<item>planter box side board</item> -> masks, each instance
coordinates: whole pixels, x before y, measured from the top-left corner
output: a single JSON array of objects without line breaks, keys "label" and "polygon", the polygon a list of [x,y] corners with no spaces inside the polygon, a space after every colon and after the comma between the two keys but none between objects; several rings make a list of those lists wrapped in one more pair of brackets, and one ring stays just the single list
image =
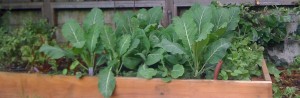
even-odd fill
[{"label": "planter box side board", "polygon": [[[160,79],[153,79],[149,80],[138,78],[117,77],[116,88],[112,98],[272,98],[272,82],[266,78],[270,75],[266,73],[264,75],[266,81],[239,81],[227,80],[229,81],[221,80],[193,80],[195,79],[187,80],[174,80],[170,83],[165,83]],[[65,76],[57,75],[53,76],[40,74],[12,73],[4,72],[0,72],[0,97],[3,98],[103,98],[98,90],[98,77],[85,77],[79,80],[74,76]],[[266,66],[263,61],[263,70],[267,71]]]}]

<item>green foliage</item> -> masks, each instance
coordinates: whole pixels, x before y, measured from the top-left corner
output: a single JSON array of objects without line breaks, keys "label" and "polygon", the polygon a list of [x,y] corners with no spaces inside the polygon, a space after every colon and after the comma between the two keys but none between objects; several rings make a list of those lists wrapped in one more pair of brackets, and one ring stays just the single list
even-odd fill
[{"label": "green foliage", "polygon": [[[213,5],[207,6],[198,5],[194,5],[180,17],[176,17],[174,20],[174,29],[177,35],[181,41],[182,46],[185,47],[184,50],[188,59],[188,66],[190,66],[194,73],[194,77],[198,76],[209,68],[204,69],[206,66],[215,64],[225,56],[227,48],[230,46],[230,41],[220,37],[226,32],[231,33],[231,30],[234,30],[237,25],[239,18],[235,18],[239,13],[239,8],[236,7],[234,8],[217,7]],[[231,14],[228,13],[231,12]]]},{"label": "green foliage", "polygon": [[[163,14],[161,7],[155,7],[148,10],[142,9],[136,12],[132,12],[116,13],[113,19],[115,23],[115,27],[105,25],[103,12],[97,8],[93,8],[81,24],[75,20],[71,19],[64,24],[62,28],[63,37],[68,41],[65,45],[59,46],[49,40],[53,33],[52,27],[47,25],[46,21],[25,23],[24,27],[17,30],[9,34],[7,28],[0,28],[0,60],[2,65],[6,65],[12,63],[33,65],[33,67],[47,63],[51,65],[53,70],[58,71],[58,66],[64,66],[59,72],[65,75],[70,74],[80,78],[88,73],[92,75],[99,71],[98,75],[99,79],[98,87],[103,96],[107,98],[112,95],[116,85],[116,81],[115,76],[135,76],[148,79],[155,78],[161,78],[164,82],[169,82],[173,79],[182,78],[199,78],[203,75],[209,79],[213,76],[213,69],[219,60],[225,60],[218,78],[226,80],[233,79],[251,80],[251,76],[259,76],[261,73],[259,66],[263,57],[263,47],[273,43],[278,43],[282,41],[286,35],[285,29],[286,23],[290,21],[290,12],[285,9],[278,8],[274,10],[251,11],[246,7],[241,7],[231,6],[223,7],[216,3],[207,6],[195,4],[180,17],[175,17],[172,24],[165,28],[160,25]],[[274,96],[279,96],[296,97],[295,92],[295,88],[289,87],[282,91],[273,84]],[[280,72],[274,65],[268,64],[269,73],[274,75],[277,82],[280,81]],[[57,61],[62,59],[67,60],[68,64],[57,65]],[[300,65],[300,57],[296,57],[294,65]],[[4,23],[1,22],[2,27]]]},{"label": "green foliage", "polygon": [[273,96],[275,98],[282,98],[283,94],[278,85],[276,84],[272,84]]},{"label": "green foliage", "polygon": [[10,11],[5,11],[7,12],[4,12],[2,16],[0,18],[0,28],[1,28],[3,32],[7,32],[10,31],[10,27],[11,28],[9,24],[10,18],[9,20],[11,13]]},{"label": "green foliage", "polygon": [[156,70],[152,68],[149,68],[145,65],[143,65],[139,67],[138,72],[138,76],[148,79],[150,79],[157,74],[157,71]]},{"label": "green foliage", "polygon": [[293,97],[297,90],[297,88],[293,87],[286,87],[283,94],[289,98],[293,98]]},{"label": "green foliage", "polygon": [[[53,59],[59,59],[65,57],[73,60],[73,64],[70,66],[73,67],[74,62],[77,62],[75,67],[77,67],[77,65],[81,65],[81,67],[88,71],[89,75],[94,75],[94,69],[97,63],[94,62],[102,62],[102,64],[104,60],[99,58],[105,58],[101,53],[103,49],[101,49],[101,45],[99,45],[98,40],[100,35],[100,31],[102,30],[106,30],[103,24],[103,14],[101,10],[96,8],[93,8],[91,12],[87,15],[83,22],[83,29],[79,24],[79,23],[72,19],[68,20],[63,26],[62,29],[62,33],[65,39],[69,42],[70,42],[71,47],[60,48],[56,46],[52,46],[45,44],[41,47],[40,47],[39,51],[44,53],[49,57]],[[68,68],[71,70],[75,70],[75,68]],[[90,69],[92,70],[87,70]]]},{"label": "green foliage", "polygon": [[259,70],[259,66],[257,65],[261,65],[263,56],[263,52],[264,48],[260,46],[255,43],[251,43],[250,38],[248,37],[236,37],[238,38],[234,38],[231,46],[228,51],[228,53],[225,58],[224,61],[221,71],[219,75],[220,78],[226,80],[231,79],[246,80],[250,80],[251,78],[251,76],[260,76],[261,74],[261,70]]},{"label": "green foliage", "polygon": [[281,71],[280,71],[276,68],[275,64],[269,62],[267,63],[268,67],[267,65],[268,69],[268,70],[270,74],[274,75],[276,82],[280,82],[280,77]]},{"label": "green foliage", "polygon": [[297,92],[295,91],[299,90],[295,87],[285,87],[282,91],[280,88],[277,84],[273,84],[272,86],[273,92],[273,97],[276,98],[284,98],[282,97],[287,98],[299,98],[299,95],[295,93]]},{"label": "green foliage", "polygon": [[182,47],[177,43],[170,42],[170,41],[166,39],[162,39],[161,43],[157,44],[156,47],[160,47],[167,51],[168,52],[176,54],[185,54],[184,49],[183,51],[183,47]]},{"label": "green foliage", "polygon": [[60,48],[56,47],[53,47],[46,44],[44,44],[44,46],[43,44],[39,50],[41,52],[43,52],[52,59],[57,59],[62,57],[65,56],[65,51]]},{"label": "green foliage", "polygon": [[163,49],[159,49],[159,50],[153,52],[149,54],[148,54],[147,58],[145,62],[146,65],[152,65],[160,61],[163,57],[164,50]]},{"label": "green foliage", "polygon": [[183,75],[184,71],[184,67],[181,65],[178,64],[174,65],[172,70],[171,73],[172,78],[177,78]]},{"label": "green foliage", "polygon": [[245,35],[250,37],[252,41],[256,41],[259,44],[263,46],[270,46],[274,44],[278,44],[278,43],[282,42],[287,35],[286,28],[287,24],[291,21],[291,14],[298,14],[298,10],[296,6],[294,9],[293,9],[281,7],[276,7],[270,10],[267,6],[263,9],[254,10],[250,10],[249,7],[246,7],[242,6],[242,9],[241,20],[239,23],[239,30],[241,35]]},{"label": "green foliage", "polygon": [[73,47],[78,48],[82,48],[85,43],[85,39],[83,35],[84,33],[83,29],[80,27],[79,22],[78,24],[75,20],[71,19],[65,23],[62,28],[62,33],[65,39],[69,41],[72,45]]},{"label": "green foliage", "polygon": [[300,70],[299,65],[300,67],[300,55],[299,55],[295,57],[294,56],[294,60],[292,64],[288,66],[286,66],[288,70]]},{"label": "green foliage", "polygon": [[112,94],[115,88],[115,85],[116,81],[114,75],[115,74],[111,71],[112,67],[109,63],[110,67],[108,67],[100,71],[99,76],[99,80],[98,87],[101,93],[105,98],[109,98]]},{"label": "green foliage", "polygon": [[0,65],[10,67],[14,66],[18,66],[21,67],[25,65],[25,67],[29,69],[29,68],[46,65],[49,60],[45,56],[41,54],[37,51],[42,44],[47,43],[53,43],[53,41],[50,41],[54,31],[52,27],[48,24],[46,20],[37,20],[39,21],[26,20],[22,26],[11,32],[7,32],[9,31],[7,30],[2,29],[0,33],[0,59],[1,63]]}]

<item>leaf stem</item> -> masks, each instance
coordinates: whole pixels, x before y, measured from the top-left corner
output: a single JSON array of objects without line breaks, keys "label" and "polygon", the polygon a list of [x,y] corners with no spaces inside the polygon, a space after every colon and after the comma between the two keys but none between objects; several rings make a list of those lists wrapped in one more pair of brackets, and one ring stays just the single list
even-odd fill
[{"label": "leaf stem", "polygon": [[76,61],[78,61],[80,66],[87,70],[89,69],[81,63],[77,58]]},{"label": "leaf stem", "polygon": [[121,70],[123,66],[123,64],[122,62],[118,70],[117,74],[118,76],[118,74]]}]

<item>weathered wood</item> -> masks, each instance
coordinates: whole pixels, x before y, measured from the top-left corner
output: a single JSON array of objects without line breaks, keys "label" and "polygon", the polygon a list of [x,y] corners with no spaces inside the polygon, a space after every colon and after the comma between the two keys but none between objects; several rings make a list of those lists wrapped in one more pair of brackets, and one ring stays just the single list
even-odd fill
[{"label": "weathered wood", "polygon": [[158,1],[153,1],[147,0],[149,1],[135,1],[134,7],[151,7],[160,6],[164,6],[165,5],[165,1],[164,0]]},{"label": "weathered wood", "polygon": [[165,0],[165,7],[164,5],[163,10],[164,16],[162,20],[162,25],[166,27],[168,26],[169,23],[170,25],[172,18],[173,8],[174,0]]},{"label": "weathered wood", "polygon": [[[50,0],[52,1],[56,1],[46,5],[42,2],[28,2],[29,0],[23,0],[25,1],[19,0],[12,1],[10,0],[2,0],[0,1],[0,5],[1,9],[12,9],[12,10],[16,9],[20,10],[35,9],[42,9],[42,11],[47,10],[46,12],[50,12],[51,13],[47,16],[44,12],[43,15],[48,17],[51,23],[55,24],[56,17],[53,16],[55,13],[53,9],[81,9],[97,7],[100,8],[106,8],[110,9],[119,8],[147,8],[155,6],[162,6],[164,9],[164,17],[162,21],[162,25],[166,26],[171,23],[171,21],[172,17],[177,16],[180,7],[188,7],[197,2],[203,4],[210,4],[212,0],[109,0],[105,1],[97,0],[90,0],[86,1],[82,0]],[[297,1],[298,0],[217,0],[224,4],[249,4],[254,6],[277,5],[295,5]],[[45,9],[45,6],[49,6],[52,8],[48,9]],[[32,1],[42,1],[40,0],[30,0]],[[53,18],[54,22],[51,22]],[[19,2],[14,2],[17,1]]]},{"label": "weathered wood", "polygon": [[296,0],[256,0],[256,5],[293,5],[297,4],[298,1]]},{"label": "weathered wood", "polygon": [[[185,7],[193,5],[194,3],[198,3],[206,5],[210,4],[213,0],[174,0],[174,6]],[[253,0],[218,0],[220,3],[225,4],[238,4],[236,5],[243,4],[250,4],[255,5],[255,1]]]},{"label": "weathered wood", "polygon": [[[297,0],[218,0],[220,3],[225,4],[238,4],[236,5],[242,4],[259,5],[265,6],[266,5],[293,5],[297,4]],[[210,2],[214,0],[174,0],[174,5],[177,6],[190,6],[195,3],[199,3],[204,4],[206,5],[212,3]]]},{"label": "weathered wood", "polygon": [[141,7],[147,7],[160,6],[164,6],[164,1],[92,1],[88,2],[53,2],[52,4],[53,8],[58,9],[66,9],[83,8],[92,8],[96,7],[101,8],[124,8]]},{"label": "weathered wood", "polygon": [[18,3],[31,2],[31,0],[0,0],[0,2],[5,3]]},{"label": "weathered wood", "polygon": [[43,17],[45,17],[51,25],[54,25],[55,24],[55,20],[53,19],[55,19],[54,14],[54,10],[51,5],[51,0],[44,0],[44,3],[42,7],[42,13]]},{"label": "weathered wood", "polygon": [[3,9],[41,9],[43,5],[43,3],[41,2],[33,2],[31,3],[4,3],[0,4],[2,10]]},{"label": "weathered wood", "polygon": [[[216,98],[225,98],[223,97],[232,98],[272,98],[272,85],[270,81],[233,81],[211,80],[174,80],[170,83],[165,83],[160,80],[162,79],[155,79],[149,80],[137,78],[126,78],[118,77],[117,80],[116,89],[113,98],[198,98],[200,97],[207,98],[211,97]],[[0,95],[4,98],[17,98],[29,96],[29,97],[56,98],[101,98],[101,94],[99,93],[97,83],[98,79],[95,77],[84,77],[83,79],[79,80],[72,76],[54,76],[35,74],[24,74],[10,73],[0,72],[0,88]]]},{"label": "weathered wood", "polygon": [[98,7],[101,8],[113,8],[114,6],[114,2],[110,1],[100,1],[98,2],[95,1],[91,2],[52,2],[52,4],[51,4],[53,8],[58,9],[69,9],[88,8]]},{"label": "weathered wood", "polygon": [[[193,79],[187,80],[174,80],[169,83],[165,83],[160,79],[153,79],[149,80],[138,78],[117,77],[116,81],[116,88],[112,98],[272,98],[272,81],[236,81],[230,80],[226,81],[222,80],[197,80]],[[3,98],[22,98],[26,97],[51,98],[103,98],[98,90],[98,77],[85,77],[79,80],[73,76],[64,76],[58,75],[54,76],[48,75],[36,74],[14,73],[0,72],[0,96]],[[262,67],[266,67],[264,63]],[[264,75],[268,75],[266,72]]]},{"label": "weathered wood", "polygon": [[[225,4],[238,4],[236,5],[244,4],[248,4],[254,6],[260,6],[277,5],[295,5],[297,4],[297,0],[218,0],[220,3]],[[196,3],[198,3],[206,5],[210,4],[212,0],[174,0],[173,15],[173,17],[179,15],[180,7],[189,7]]]},{"label": "weathered wood", "polygon": [[263,74],[265,81],[272,81],[270,76],[269,73],[266,63],[266,61],[264,60],[262,60],[262,68]]}]

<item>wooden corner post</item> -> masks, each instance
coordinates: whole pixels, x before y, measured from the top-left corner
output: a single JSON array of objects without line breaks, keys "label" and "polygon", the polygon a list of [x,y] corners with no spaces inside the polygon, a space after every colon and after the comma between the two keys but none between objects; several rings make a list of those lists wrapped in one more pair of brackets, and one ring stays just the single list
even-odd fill
[{"label": "wooden corner post", "polygon": [[51,5],[51,0],[44,0],[44,2],[41,10],[42,12],[43,18],[44,16],[53,27],[55,24],[54,18],[55,20],[54,15],[54,10],[52,6]]}]

